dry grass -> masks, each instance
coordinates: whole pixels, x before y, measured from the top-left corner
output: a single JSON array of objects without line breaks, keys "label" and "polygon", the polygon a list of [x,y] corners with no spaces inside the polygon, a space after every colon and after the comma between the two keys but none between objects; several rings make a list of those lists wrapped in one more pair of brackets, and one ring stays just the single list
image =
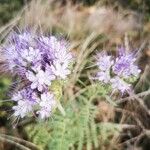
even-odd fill
[{"label": "dry grass", "polygon": [[73,5],[70,3],[65,4],[67,5],[61,5],[53,0],[51,0],[44,2],[40,0],[39,1],[33,0],[28,6],[25,10],[24,15],[22,19],[23,20],[22,24],[23,28],[25,26],[23,25],[30,26],[35,29],[40,29],[44,32],[45,31],[55,31],[59,34],[63,34],[67,35],[70,39],[76,39],[85,38],[85,37],[93,32],[95,32],[98,34],[107,34],[110,38],[114,37],[114,35],[118,37],[118,38],[122,36],[127,32],[132,32],[130,31],[136,30],[140,28],[140,24],[137,21],[137,16],[131,12],[122,11],[118,12],[114,11],[113,8],[107,8],[103,6],[100,6],[84,7],[81,5]]}]

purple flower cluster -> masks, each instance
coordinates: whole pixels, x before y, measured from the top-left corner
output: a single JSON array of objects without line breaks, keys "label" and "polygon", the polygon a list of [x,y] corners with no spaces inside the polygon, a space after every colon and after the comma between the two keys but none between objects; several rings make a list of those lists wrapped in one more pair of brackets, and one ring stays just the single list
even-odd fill
[{"label": "purple flower cluster", "polygon": [[16,101],[17,105],[13,107],[14,112],[14,116],[23,118],[27,115],[32,115],[36,113],[43,119],[49,117],[53,109],[57,108],[57,101],[51,89],[51,84],[55,81],[65,80],[71,72],[70,64],[71,64],[73,60],[72,53],[68,49],[68,45],[64,40],[60,40],[53,36],[45,36],[38,34],[34,34],[28,31],[19,34],[15,33],[11,34],[3,49],[3,56],[6,62],[8,68],[11,73],[17,75],[24,83],[22,88],[18,92],[14,94],[12,100]]},{"label": "purple flower cluster", "polygon": [[97,57],[97,65],[99,69],[98,74],[97,72],[96,79],[106,84],[110,84],[114,90],[119,90],[123,95],[125,92],[129,92],[131,89],[131,84],[127,80],[133,77],[138,77],[140,70],[136,64],[135,61],[136,63],[135,55],[132,53],[126,53],[124,48],[123,47],[119,49],[119,54],[117,58],[115,58],[109,55],[105,52],[104,51],[98,54]]}]

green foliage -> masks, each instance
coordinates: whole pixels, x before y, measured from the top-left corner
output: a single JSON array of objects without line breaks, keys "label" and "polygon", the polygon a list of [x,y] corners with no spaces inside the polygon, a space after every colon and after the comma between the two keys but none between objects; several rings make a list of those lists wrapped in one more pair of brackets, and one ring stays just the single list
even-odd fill
[{"label": "green foliage", "polygon": [[0,80],[0,98],[1,100],[6,98],[6,94],[9,87],[11,83],[11,79],[10,79],[6,77],[1,77]]},{"label": "green foliage", "polygon": [[23,4],[23,0],[1,0],[0,3],[0,25],[2,25],[8,22],[18,11],[22,6]]},{"label": "green foliage", "polygon": [[48,130],[48,129],[45,124],[41,123],[37,123],[39,124],[34,125],[36,124],[33,124],[29,126],[26,127],[26,130],[30,139],[31,139],[33,143],[37,144],[40,149],[43,150],[49,141],[50,139],[50,134]]},{"label": "green foliage", "polygon": [[121,130],[120,125],[119,124],[109,123],[100,123],[98,126],[98,132],[101,136],[100,139],[101,143],[109,143],[110,138],[109,137],[120,132]]},{"label": "green foliage", "polygon": [[113,134],[117,131],[118,127],[117,125],[113,124],[104,125],[100,123],[96,123],[95,119],[96,117],[97,111],[97,107],[93,102],[96,98],[100,96],[104,97],[104,96],[107,92],[107,91],[106,87],[104,87],[94,84],[95,85],[88,86],[80,91],[80,95],[71,100],[66,103],[62,104],[65,110],[66,114],[64,117],[59,111],[55,112],[55,113],[50,120],[45,123],[38,123],[34,125],[29,125],[26,129],[28,132],[29,136],[35,144],[40,145],[38,146],[42,149],[51,150],[75,150],[73,149],[82,150],[84,147],[86,150],[90,150],[93,148],[99,148],[101,143],[99,142],[102,137],[104,141],[105,141],[109,135]]},{"label": "green foliage", "polygon": [[[6,96],[10,85],[11,83],[11,79],[10,79],[6,77],[1,77],[0,80],[0,107],[1,111],[0,112],[0,120],[2,118],[6,118],[7,113],[6,108],[7,108],[11,105],[9,101],[5,101],[6,98],[7,100],[7,96]],[[4,108],[6,109],[2,109],[1,109],[1,108]],[[1,122],[2,124],[2,121]]]}]

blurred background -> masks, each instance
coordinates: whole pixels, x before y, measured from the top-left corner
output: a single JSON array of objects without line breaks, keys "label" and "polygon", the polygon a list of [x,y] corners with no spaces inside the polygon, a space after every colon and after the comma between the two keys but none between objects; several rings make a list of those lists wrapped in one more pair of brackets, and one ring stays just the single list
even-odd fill
[{"label": "blurred background", "polygon": [[[71,44],[72,49],[77,56],[78,60],[78,64],[76,67],[76,72],[70,80],[69,88],[66,87],[66,95],[70,98],[74,96],[74,92],[83,88],[82,81],[86,86],[90,83],[86,77],[92,70],[84,68],[90,63],[82,60],[86,60],[98,49],[105,49],[114,53],[116,46],[123,44],[129,46],[130,49],[139,49],[138,59],[138,63],[142,70],[142,74],[137,83],[134,85],[136,93],[140,93],[146,91],[150,88],[150,49],[149,45],[150,33],[150,0],[0,0],[0,41],[2,45],[9,33],[14,30],[20,30],[28,27],[35,31],[40,31],[44,33],[49,33],[65,37]],[[38,148],[33,146],[31,149],[44,149],[49,150],[51,146],[51,142],[47,140],[49,135],[50,129],[47,131],[36,125],[34,118],[24,120],[18,124],[16,128],[13,128],[14,125],[11,119],[8,119],[12,113],[11,108],[13,104],[11,102],[1,101],[9,98],[9,94],[13,88],[12,81],[14,80],[9,73],[6,73],[1,66],[0,84],[0,133],[14,136],[34,143]],[[144,107],[137,103],[121,105],[120,108],[124,107],[127,111],[131,111],[137,115],[139,119],[143,124],[145,129],[149,131],[150,127],[150,118],[149,114],[150,102],[150,96],[146,95],[143,99],[143,103]],[[95,120],[100,120],[100,122],[119,122],[115,120],[121,120],[125,123],[131,123],[132,119],[119,114],[119,115],[114,112],[113,108],[103,102],[104,103],[97,104],[98,109],[102,111],[97,115]],[[98,144],[102,145],[95,148],[92,145],[89,149],[84,143],[81,150],[106,150],[116,149],[118,148],[112,146],[116,142],[125,141],[138,136],[140,129],[133,131],[127,136],[119,138],[119,140],[114,141],[111,134],[106,138],[107,142],[101,143]],[[143,136],[139,141],[135,149],[140,150],[150,150],[150,134],[147,136]],[[15,150],[20,149],[15,144],[17,140],[13,143],[4,140],[0,140],[0,150]],[[117,149],[126,149],[131,150],[134,143],[130,144],[130,140],[126,145]],[[74,148],[58,147],[60,148],[53,147],[51,150],[68,150]],[[76,149],[76,142],[73,147]],[[57,145],[56,140],[53,144]],[[0,66],[4,63],[2,60]],[[111,138],[111,144],[108,142]],[[35,131],[31,133],[32,129]],[[129,132],[126,130],[122,132]],[[27,143],[22,145],[28,145]],[[79,83],[78,78],[81,82]],[[117,119],[113,118],[117,117]]]}]

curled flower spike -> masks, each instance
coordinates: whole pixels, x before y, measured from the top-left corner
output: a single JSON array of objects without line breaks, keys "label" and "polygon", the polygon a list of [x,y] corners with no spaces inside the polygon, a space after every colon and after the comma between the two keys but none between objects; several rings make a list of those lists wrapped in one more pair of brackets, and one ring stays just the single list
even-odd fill
[{"label": "curled flower spike", "polygon": [[105,52],[102,52],[97,55],[97,61],[96,63],[99,69],[95,79],[97,79],[102,82],[102,83],[111,85],[112,89],[120,91],[123,94],[131,91],[131,84],[127,81],[130,79],[134,77],[138,77],[141,71],[136,64],[136,59],[134,54],[132,53],[126,53],[124,48],[123,47],[119,49],[119,54],[117,58],[115,58],[109,55]]},{"label": "curled flower spike", "polygon": [[[72,64],[73,60],[72,53],[68,49],[68,45],[66,41],[57,39],[55,36],[46,36],[38,34],[34,34],[28,31],[26,31],[19,34],[18,33],[14,33],[9,36],[8,40],[3,47],[3,52],[2,54],[8,69],[13,75],[15,75],[23,81],[23,85],[18,85],[20,90],[12,96],[12,100],[18,104],[13,107],[14,112],[14,116],[22,118],[26,116],[38,114],[41,119],[48,118],[56,107],[60,107],[60,103],[58,97],[63,94],[54,91],[61,91],[63,80],[66,80],[68,76],[71,72],[70,64]],[[56,82],[59,89],[54,88]],[[54,94],[57,93],[57,95]],[[61,109],[62,112],[62,106]]]}]

